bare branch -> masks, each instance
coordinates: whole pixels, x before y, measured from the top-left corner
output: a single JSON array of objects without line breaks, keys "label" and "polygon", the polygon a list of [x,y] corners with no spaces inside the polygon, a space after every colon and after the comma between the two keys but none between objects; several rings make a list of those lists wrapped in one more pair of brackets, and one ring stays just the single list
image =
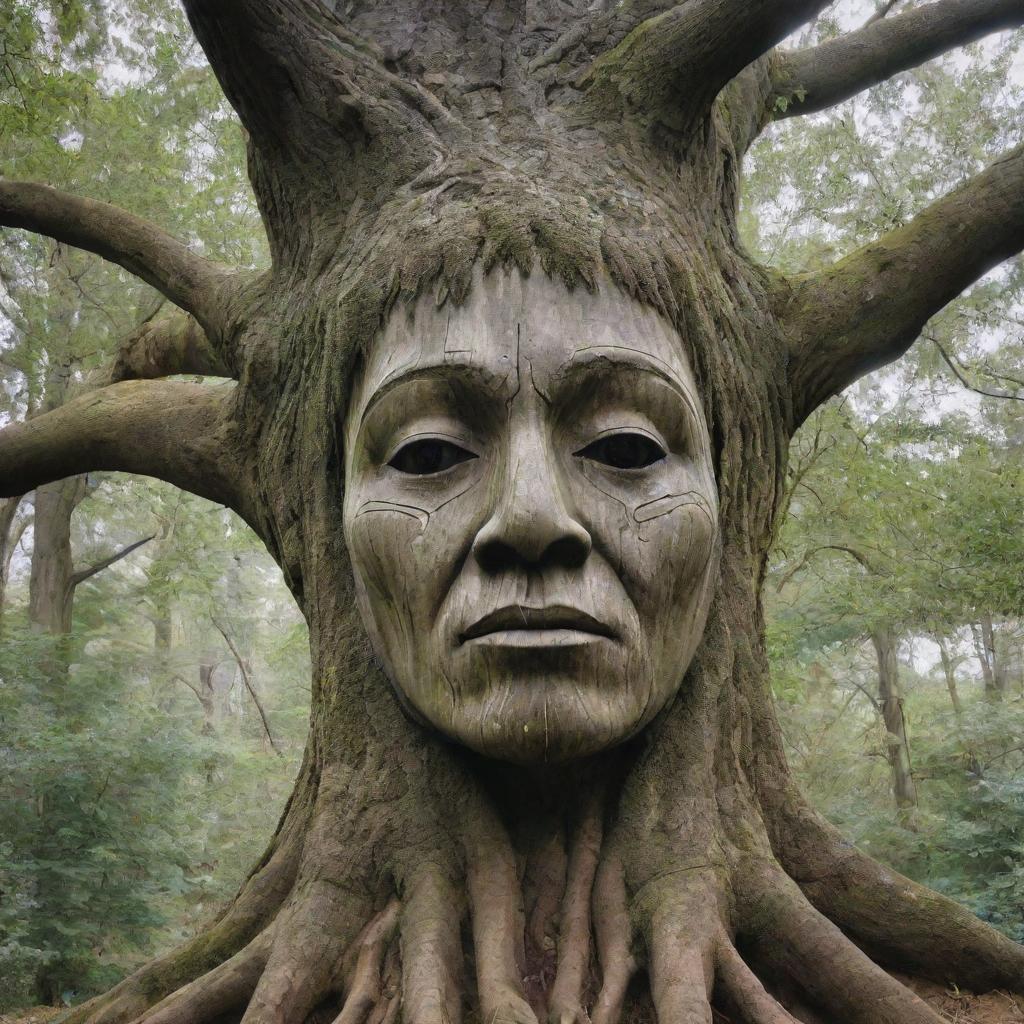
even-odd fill
[{"label": "bare branch", "polygon": [[926,333],[925,337],[933,343],[938,350],[942,358],[959,382],[967,389],[983,396],[1001,399],[1019,400],[1024,401],[1024,395],[1015,394],[1005,391],[991,391],[983,389],[971,384],[963,374],[953,359],[934,335]]},{"label": "bare branch", "polygon": [[92,565],[74,571],[71,578],[72,585],[77,586],[86,580],[99,573],[126,557],[134,551],[154,539],[155,534],[134,542],[120,549],[108,557]]},{"label": "bare branch", "polygon": [[197,687],[187,681],[184,677],[179,674],[174,674],[171,679],[181,682],[190,689],[202,703],[203,698]]},{"label": "bare branch", "polygon": [[636,118],[658,120],[672,128],[683,129],[708,112],[716,96],[737,74],[829,4],[826,0],[690,0],[645,21],[612,50],[597,60],[580,82],[589,90],[592,101],[615,112],[629,112]]},{"label": "bare branch", "polygon": [[128,381],[91,391],[51,411],[0,431],[0,497],[22,494],[42,484],[93,470],[123,471],[156,477],[231,508],[253,523],[240,446],[236,443],[231,415],[234,387],[160,381]]},{"label": "bare branch", "polygon": [[996,160],[990,167],[953,192],[932,204],[906,224],[859,250],[824,271],[791,280],[780,316],[791,338],[790,376],[798,423],[818,405],[866,373],[901,356],[917,338],[928,319],[991,268],[1024,249],[1024,145]]},{"label": "bare branch", "polygon": [[235,644],[224,628],[216,620],[212,620],[214,625],[221,634],[230,650],[239,668],[245,685],[258,711],[268,740],[273,750],[279,757],[283,756],[272,735],[265,712],[253,685],[248,669]]},{"label": "bare branch", "polygon": [[178,313],[169,317],[145,322],[121,345],[110,373],[110,382],[137,379],[150,379],[177,374],[191,374],[230,377],[235,376],[210,341],[208,336],[193,316]]},{"label": "bare branch", "polygon": [[0,225],[24,229],[52,237],[67,244],[93,252],[125,269],[157,289],[178,306],[194,315],[207,330],[215,329],[221,320],[224,300],[223,288],[234,276],[225,269],[193,253],[184,245],[151,223],[112,205],[71,195],[38,183],[0,180]]},{"label": "bare branch", "polygon": [[965,45],[990,33],[1024,24],[1024,4],[1019,0],[940,0],[889,18],[878,17],[861,29],[805,50],[778,54],[773,64],[768,114],[777,119],[816,112],[836,104],[901,72],[917,66],[953,48]]}]

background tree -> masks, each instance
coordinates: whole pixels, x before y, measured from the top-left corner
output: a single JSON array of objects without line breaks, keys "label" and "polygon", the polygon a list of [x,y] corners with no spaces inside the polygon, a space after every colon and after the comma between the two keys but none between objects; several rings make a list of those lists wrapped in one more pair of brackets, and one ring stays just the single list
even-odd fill
[{"label": "background tree", "polygon": [[[1014,151],[901,226],[823,271],[784,279],[753,266],[735,232],[736,172],[743,152],[765,120],[833,102],[965,39],[1020,22],[1018,5],[944,2],[877,20],[859,34],[786,57],[770,48],[823,4],[688,4],[663,9],[545,10],[541,28],[500,11],[480,24],[454,8],[431,22],[352,11],[346,24],[319,7],[189,8],[199,38],[250,133],[252,177],[271,242],[273,271],[229,277],[152,227],[112,209],[15,182],[0,185],[2,219],[97,250],[161,289],[204,329],[176,318],[146,333],[145,375],[216,366],[238,375],[238,390],[160,381],[117,383],[7,431],[2,456],[11,493],[81,469],[142,470],[234,506],[269,545],[310,622],[315,660],[314,727],[304,772],[272,848],[229,911],[201,939],[140,973],[87,1012],[127,1020],[175,989],[152,1018],[210,1015],[249,1000],[248,1019],[299,1019],[344,982],[343,957],[368,921],[349,1016],[374,1003],[374,962],[400,897],[405,1013],[411,1020],[458,1015],[458,898],[464,878],[474,921],[479,1004],[484,1014],[531,1020],[515,954],[517,879],[506,823],[524,809],[489,787],[490,768],[446,750],[399,718],[380,679],[365,670],[350,611],[331,425],[340,412],[336,378],[394,300],[436,286],[439,299],[463,297],[475,259],[542,269],[580,287],[606,273],[675,322],[691,347],[716,440],[724,541],[722,580],[705,643],[679,699],[641,748],[624,751],[627,783],[611,786],[598,872],[597,943],[603,967],[597,1017],[616,1017],[630,972],[628,906],[660,1016],[708,1020],[711,976],[721,997],[752,1021],[787,1019],[749,968],[756,967],[786,1002],[812,1002],[844,1020],[934,1020],[933,1015],[841,935],[835,921],[881,961],[940,977],[954,961],[964,982],[981,987],[1019,982],[1022,952],[937,897],[917,888],[895,916],[876,899],[891,876],[853,851],[808,809],[789,782],[769,701],[756,585],[763,575],[790,435],[816,405],[871,367],[902,354],[929,316],[1021,243],[1021,156]],[[582,1002],[590,927],[563,936],[554,991],[569,997],[552,1012],[573,1018]],[[565,898],[589,890],[593,859],[572,854]],[[572,850],[594,831],[590,821],[564,839]]]}]

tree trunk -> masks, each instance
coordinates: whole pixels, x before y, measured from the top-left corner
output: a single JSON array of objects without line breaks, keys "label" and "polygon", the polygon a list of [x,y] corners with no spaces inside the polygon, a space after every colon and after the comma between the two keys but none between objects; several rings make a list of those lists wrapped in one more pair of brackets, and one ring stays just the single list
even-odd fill
[{"label": "tree trunk", "polygon": [[888,631],[877,631],[871,635],[877,658],[879,689],[879,703],[886,731],[886,754],[890,765],[893,793],[900,820],[906,824],[910,821],[911,810],[917,805],[916,787],[914,783],[902,696],[900,688],[896,637]]},{"label": "tree trunk", "polygon": [[962,706],[957,686],[954,667],[945,641],[941,638],[937,638],[936,642],[939,648],[941,662],[948,692],[954,712],[958,719],[962,716]]},{"label": "tree trunk", "polygon": [[1004,699],[1006,688],[1006,677],[1005,666],[996,649],[996,635],[991,614],[985,613],[980,616],[980,623],[976,626],[972,625],[972,632],[978,657],[981,665],[984,684],[985,699],[996,703]]},{"label": "tree trunk", "polygon": [[0,633],[2,633],[4,615],[6,608],[6,594],[13,552],[21,536],[21,531],[15,527],[15,519],[22,497],[0,499]]},{"label": "tree trunk", "polygon": [[29,594],[29,621],[33,630],[62,638],[71,632],[74,588],[74,572],[71,543],[71,520],[74,510],[85,495],[84,477],[75,477],[37,488],[34,499],[33,540]]},{"label": "tree trunk", "polygon": [[[1017,2],[947,0],[885,19],[808,55],[773,55],[772,47],[826,5],[823,0],[594,4],[586,0],[521,4],[308,3],[301,0],[185,0],[197,36],[248,133],[251,178],[270,241],[272,270],[232,275],[133,215],[25,183],[0,182],[1,222],[52,233],[103,254],[156,287],[195,318],[186,329],[153,330],[143,361],[122,360],[120,376],[154,377],[217,364],[237,385],[123,379],[5,436],[0,485],[98,468],[152,473],[236,509],[268,545],[309,624],[314,677],[309,740],[295,790],[267,852],[230,906],[202,935],[69,1016],[69,1024],[196,1024],[244,1015],[245,1024],[302,1024],[313,1012],[343,1024],[434,1024],[469,1017],[508,1024],[614,1024],[620,1020],[710,1024],[713,1005],[750,1024],[790,1023],[787,1004],[845,1024],[935,1024],[937,1016],[879,965],[979,988],[1024,986],[1024,951],[958,907],[861,855],[807,806],[790,779],[769,688],[761,591],[793,433],[813,408],[870,369],[901,355],[931,314],[1024,243],[1024,152],[1015,151],[905,225],[821,272],[788,279],[757,265],[740,244],[736,218],[741,159],[758,132],[782,111],[848,94],[964,39],[1023,20]],[[678,469],[706,459],[713,470],[718,512],[703,511],[716,543],[708,621],[692,661],[676,665],[677,694],[630,737],[575,764],[511,767],[449,742],[403,714],[362,619],[346,535],[349,401],[388,330],[437,342],[431,380],[454,362],[495,389],[472,407],[498,423],[521,391],[541,420],[560,375],[519,359],[542,329],[602,367],[647,358],[643,372],[665,380],[665,364],[636,346],[651,317],[672,335],[672,360],[686,359],[698,404],[664,425],[662,456]],[[620,530],[611,541],[533,535],[529,563],[545,585],[573,579],[578,600],[596,593],[571,573],[599,566],[608,586],[626,586],[626,543],[684,507],[698,516],[691,488],[651,489],[643,504],[614,503],[635,468],[606,462],[584,497],[544,491],[570,518],[613,508]],[[444,416],[420,424],[438,451],[455,439],[501,481],[464,492],[485,506],[511,500],[520,537],[538,531],[544,509],[516,505],[544,485],[538,453],[582,477],[597,434],[563,452],[581,417],[564,414],[529,458],[489,452],[459,417],[468,407],[452,399]],[[410,540],[371,557],[429,556],[425,531],[441,508],[439,476],[407,503],[368,502],[362,512],[402,518]],[[876,643],[903,795],[913,794],[891,636]],[[502,350],[503,372],[473,368],[443,321]],[[548,718],[506,722],[497,703],[480,721],[547,737]],[[430,572],[441,586],[478,556],[463,550]],[[632,377],[601,403],[609,415],[637,394]],[[399,472],[381,439],[375,480]],[[414,418],[424,410],[408,397],[399,412]],[[677,549],[698,529],[689,518]]]}]

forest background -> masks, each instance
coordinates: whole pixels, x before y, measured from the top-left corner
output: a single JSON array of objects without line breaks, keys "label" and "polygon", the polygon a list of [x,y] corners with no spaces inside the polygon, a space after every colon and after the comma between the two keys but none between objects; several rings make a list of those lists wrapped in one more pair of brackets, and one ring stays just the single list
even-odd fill
[{"label": "forest background", "polygon": [[[270,557],[232,512],[160,483],[113,474],[88,474],[0,503],[0,1011],[42,1003],[69,1004],[108,987],[132,967],[190,936],[237,887],[273,831],[301,759],[310,704],[305,626]],[[1024,941],[1024,346],[1024,261],[1019,257],[995,270],[931,321],[908,356],[820,408],[795,438],[784,517],[765,590],[776,697],[792,768],[814,803],[856,844],[906,874],[954,897],[1018,941]],[[188,241],[204,255],[239,266],[266,265],[262,231],[244,171],[244,138],[176,4],[163,0],[133,6],[111,0],[0,0],[0,175],[39,181],[131,209]],[[1024,95],[1024,33],[1003,33],[906,73],[823,114],[780,122],[765,133],[750,156],[742,203],[746,242],[763,260],[788,272],[815,269],[901,222],[1019,141]],[[0,423],[52,409],[91,385],[125,336],[162,313],[158,294],[99,258],[22,231],[0,231]],[[842,0],[802,34],[804,46],[914,3]]]}]

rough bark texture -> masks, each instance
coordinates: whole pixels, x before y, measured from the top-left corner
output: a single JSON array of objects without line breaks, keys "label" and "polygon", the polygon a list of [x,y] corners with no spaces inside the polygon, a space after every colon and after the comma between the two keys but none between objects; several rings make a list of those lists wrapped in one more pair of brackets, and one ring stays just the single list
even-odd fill
[{"label": "rough bark texture", "polygon": [[[889,966],[974,989],[1024,988],[1024,951],[953,904],[872,862],[815,815],[791,784],[770,697],[760,592],[793,431],[814,406],[870,368],[902,354],[926,319],[986,269],[1024,245],[1024,158],[1019,150],[885,238],[820,274],[787,282],[757,266],[740,246],[735,221],[740,160],[772,105],[771,46],[824,3],[585,3],[580,0],[490,4],[285,0],[192,0],[186,4],[195,32],[250,135],[250,173],[272,248],[272,270],[216,284],[223,301],[211,309],[205,284],[169,294],[202,322],[211,351],[239,384],[216,386],[123,381],[0,436],[0,493],[11,494],[90,467],[150,473],[235,507],[274,554],[309,624],[314,670],[311,733],[295,791],[268,851],[234,901],[208,931],[71,1015],[71,1024],[196,1024],[243,1015],[247,1024],[300,1024],[315,1010],[349,1024],[451,1024],[462,1017],[516,1023],[710,1022],[713,1002],[749,1024],[807,1020],[925,1024],[938,1017],[882,968]],[[636,740],[585,764],[547,773],[508,769],[443,743],[402,716],[354,615],[351,573],[341,526],[344,482],[338,437],[354,364],[383,321],[426,292],[439,304],[462,302],[479,265],[488,273],[545,274],[574,290],[616,284],[673,323],[693,367],[712,435],[723,552],[708,628],[673,704]],[[136,376],[184,365],[173,352],[145,354]],[[5,222],[52,231],[52,219],[21,215]]]}]

